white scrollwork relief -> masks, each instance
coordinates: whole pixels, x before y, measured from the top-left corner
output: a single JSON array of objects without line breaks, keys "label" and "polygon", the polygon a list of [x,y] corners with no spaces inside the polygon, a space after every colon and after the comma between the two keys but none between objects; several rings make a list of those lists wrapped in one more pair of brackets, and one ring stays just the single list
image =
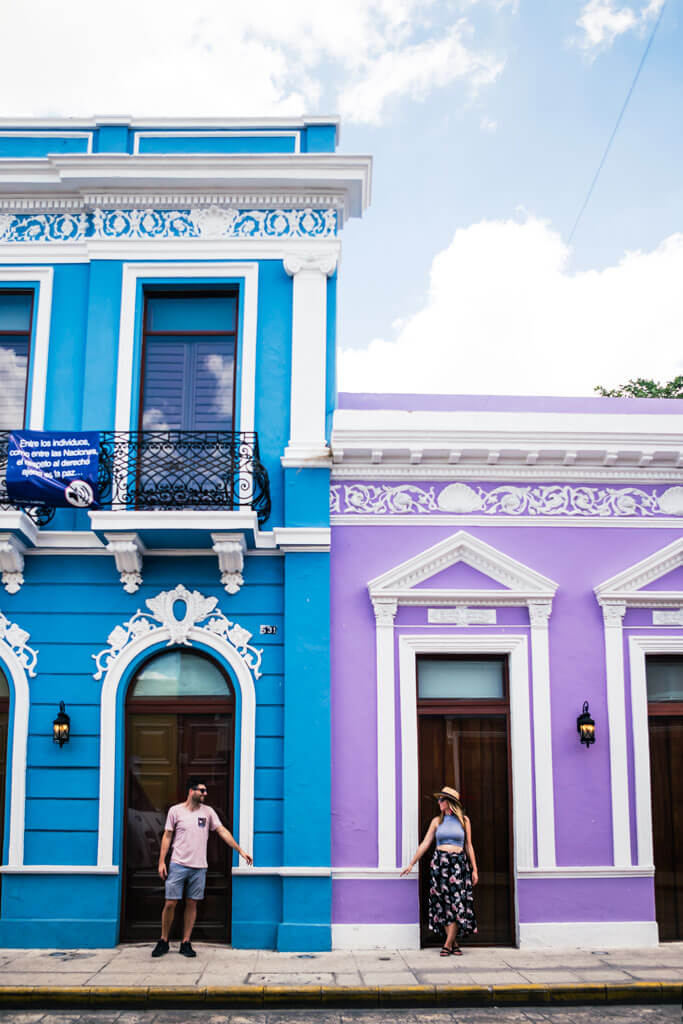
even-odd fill
[{"label": "white scrollwork relief", "polygon": [[241,209],[212,205],[193,209],[95,209],[91,212],[69,213],[0,213],[0,243],[66,242],[193,238],[248,238],[271,239],[304,238],[334,238],[339,230],[338,213],[335,209],[277,209],[271,210]]},{"label": "white scrollwork relief", "polygon": [[431,624],[451,624],[459,626],[482,625],[495,625],[497,621],[497,609],[475,608],[463,606],[458,606],[453,608],[428,608],[427,615],[427,621]]},{"label": "white scrollwork relief", "polygon": [[683,626],[683,608],[679,608],[672,610],[652,610],[652,621],[653,625]]},{"label": "white scrollwork relief", "polygon": [[[134,640],[155,630],[163,629],[169,633],[168,647],[178,644],[191,646],[190,631],[194,629],[202,629],[215,634],[230,642],[257,679],[261,676],[260,666],[263,650],[254,648],[250,643],[252,634],[238,624],[229,620],[216,606],[218,598],[206,597],[197,591],[190,591],[180,584],[173,590],[163,592],[145,602],[150,612],[138,610],[127,622],[114,628],[107,639],[109,646],[92,657],[96,663],[95,680],[101,679],[121,652]],[[184,613],[180,619],[176,614],[176,607],[179,603],[184,605]]]},{"label": "white scrollwork relief", "polygon": [[334,485],[330,510],[334,514],[360,515],[472,514],[514,516],[535,516],[626,517],[683,516],[683,486],[668,487],[660,493],[633,487],[598,487],[566,484],[534,485],[501,485],[487,490],[481,486],[456,482],[439,489],[437,485],[389,484],[371,484],[355,483]]},{"label": "white scrollwork relief", "polygon": [[0,613],[0,648],[3,644],[12,651],[24,668],[30,677],[35,677],[38,651],[27,645],[31,635]]}]

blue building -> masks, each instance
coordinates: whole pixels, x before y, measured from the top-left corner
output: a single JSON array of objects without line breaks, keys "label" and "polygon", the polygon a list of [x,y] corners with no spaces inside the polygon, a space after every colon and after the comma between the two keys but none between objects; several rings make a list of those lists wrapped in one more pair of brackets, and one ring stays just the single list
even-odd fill
[{"label": "blue building", "polygon": [[[0,764],[3,786],[0,946],[96,946],[157,938],[162,895],[156,869],[165,809],[185,796],[187,775],[198,772],[208,781],[210,802],[255,861],[251,869],[212,846],[207,896],[195,937],[244,947],[311,950],[330,948],[330,892],[329,437],[335,394],[335,323],[340,234],[346,218],[361,215],[369,200],[370,159],[335,154],[339,126],[334,119],[146,121],[107,118],[95,121],[0,121]],[[21,427],[59,437],[65,459],[75,459],[81,432],[98,431],[100,508],[20,507],[5,490],[8,433]],[[62,701],[71,720],[68,743],[53,743],[53,724]]]}]

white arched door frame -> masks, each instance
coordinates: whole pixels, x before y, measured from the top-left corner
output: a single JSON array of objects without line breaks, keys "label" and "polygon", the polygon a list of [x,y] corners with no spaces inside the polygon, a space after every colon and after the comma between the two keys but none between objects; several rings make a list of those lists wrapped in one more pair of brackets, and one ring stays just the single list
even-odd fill
[{"label": "white arched door frame", "polygon": [[[131,665],[146,651],[164,644],[168,647],[176,641],[170,627],[163,626],[150,630],[131,642],[111,661],[103,682],[101,701],[99,812],[98,841],[98,867],[105,868],[114,866],[114,821],[116,778],[116,742],[118,697],[121,684],[129,681]],[[234,646],[217,633],[195,626],[187,631],[184,644],[196,643],[210,649],[231,668],[240,690],[241,702],[240,729],[239,802],[239,843],[251,852],[253,844],[255,741],[255,690],[252,672]]]},{"label": "white arched door frame", "polygon": [[36,675],[37,652],[26,645],[30,635],[0,614],[0,659],[8,671],[10,683],[13,689],[12,752],[10,770],[10,811],[8,857],[7,866],[14,868],[23,866],[25,815],[27,743],[30,699],[28,678]]}]

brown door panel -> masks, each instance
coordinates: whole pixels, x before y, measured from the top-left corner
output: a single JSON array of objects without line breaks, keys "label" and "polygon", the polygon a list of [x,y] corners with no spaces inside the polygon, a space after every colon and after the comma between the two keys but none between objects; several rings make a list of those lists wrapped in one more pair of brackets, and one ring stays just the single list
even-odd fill
[{"label": "brown door panel", "polygon": [[683,799],[683,716],[667,714],[649,716],[649,735],[655,875],[656,916],[661,941],[674,941],[683,939],[683,813],[681,807]]},{"label": "brown door panel", "polygon": [[[419,718],[420,824],[421,838],[439,809],[432,795],[443,785],[452,786],[460,791],[466,812],[471,821],[473,844],[479,869],[479,883],[475,890],[475,909],[478,921],[478,933],[466,941],[473,943],[491,945],[510,945],[514,943],[511,872],[511,826],[508,771],[509,748],[507,714],[491,715],[421,714]],[[434,847],[420,861],[420,896],[422,945],[435,945],[441,940],[428,929],[429,865]]]}]

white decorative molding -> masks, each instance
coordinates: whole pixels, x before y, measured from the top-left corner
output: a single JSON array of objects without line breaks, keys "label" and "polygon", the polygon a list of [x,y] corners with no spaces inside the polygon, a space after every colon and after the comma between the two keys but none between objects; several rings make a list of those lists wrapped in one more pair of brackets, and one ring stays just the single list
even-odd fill
[{"label": "white decorative molding", "polygon": [[[238,624],[231,621],[216,607],[218,598],[206,597],[196,590],[191,592],[181,584],[173,590],[159,593],[156,597],[147,599],[146,604],[150,611],[145,613],[138,609],[131,619],[116,627],[108,637],[108,647],[92,656],[96,664],[94,678],[98,680],[109,671],[126,647],[134,641],[155,631],[164,630],[168,635],[167,646],[180,645],[192,646],[191,634],[197,629],[217,635],[229,642],[257,680],[261,675],[260,667],[263,651],[248,644],[252,634]],[[185,614],[181,620],[175,616],[175,606],[179,602],[185,604]]]},{"label": "white decorative molding", "polygon": [[31,387],[27,411],[28,417],[28,428],[34,430],[42,430],[44,426],[45,403],[50,325],[51,317],[54,271],[52,267],[24,266],[26,267],[0,267],[0,285],[7,283],[28,287],[34,284],[38,284],[34,301],[34,326],[30,349],[30,373]]},{"label": "white decorative molding", "polygon": [[497,620],[497,609],[473,608],[462,606],[452,608],[429,608],[427,612],[427,621],[431,624],[451,624],[459,626],[482,625],[495,625]]},{"label": "white decorative molding", "polygon": [[[334,480],[419,482],[430,481],[469,481],[474,485],[483,481],[498,482],[507,486],[518,480],[521,487],[535,480],[554,486],[564,483],[590,484],[603,485],[608,483],[633,485],[634,478],[642,485],[668,483],[680,485],[682,474],[677,453],[667,452],[647,467],[642,466],[640,456],[631,452],[615,465],[597,465],[587,455],[585,461],[567,462],[567,452],[548,452],[543,462],[530,464],[519,453],[498,463],[488,463],[487,450],[475,449],[466,452],[467,462],[451,461],[451,451],[444,449],[440,457],[414,465],[407,461],[388,461],[382,448],[371,451],[371,461],[352,461],[343,448],[332,444],[331,451]],[[12,253],[16,261],[21,258],[17,253]],[[267,243],[252,242],[252,247]]]},{"label": "white decorative molding", "polygon": [[[164,646],[202,644],[226,664],[239,689],[240,705],[240,769],[235,774],[235,803],[239,805],[239,843],[250,851],[253,846],[255,746],[255,693],[254,680],[259,678],[262,652],[249,645],[252,633],[230,620],[216,607],[217,599],[179,586],[147,600],[148,614],[138,610],[129,620],[114,628],[108,638],[108,647],[93,656],[96,664],[95,679],[104,677],[101,696],[99,816],[97,865],[105,869],[114,865],[114,818],[117,764],[116,757],[117,720],[121,713],[118,700],[119,687],[129,681],[129,669],[147,651]],[[177,618],[174,607],[180,601],[186,606],[182,619]]]},{"label": "white decorative molding", "polygon": [[240,285],[240,304],[242,325],[241,346],[241,392],[236,397],[236,415],[240,431],[252,432],[254,427],[256,357],[256,331],[258,300],[258,262],[232,263],[213,261],[209,262],[167,263],[124,263],[122,275],[121,302],[116,397],[115,430],[129,431],[133,425],[133,397],[137,371],[134,365],[136,309],[138,283],[147,279],[172,281],[178,279],[210,279],[220,283],[237,281]]},{"label": "white decorative molding", "polygon": [[[537,833],[539,864],[551,867],[555,862],[555,835],[550,716],[548,622],[557,583],[463,530],[458,532],[367,583],[377,622],[377,699],[378,749],[384,751],[381,759],[378,753],[378,789],[382,803],[382,813],[378,815],[378,831],[387,859],[378,866],[389,868],[395,865],[396,805],[394,787],[395,770],[393,609],[404,604],[449,607],[528,606],[530,616],[535,748]],[[400,641],[401,737],[403,756],[403,858],[407,858],[417,830],[417,798],[411,788],[417,785],[417,739],[414,654],[406,654],[403,636]],[[460,561],[510,589],[433,589],[417,585]],[[477,651],[497,651],[502,638],[487,633],[479,637],[445,637],[419,638],[431,652],[439,650],[439,642],[445,643],[444,650],[458,650],[458,643],[472,643]],[[533,844],[528,846],[520,824],[521,864],[533,864]],[[531,756],[531,744],[518,735],[517,747],[528,760]],[[514,763],[520,779],[531,769],[518,760]]]},{"label": "white decorative molding", "polygon": [[601,604],[604,623],[606,627],[621,627],[626,610],[626,603],[623,601],[602,600]]},{"label": "white decorative molding", "polygon": [[654,867],[650,864],[620,868],[612,866],[583,866],[569,867],[535,868],[517,872],[517,879],[570,878],[629,878],[654,877]]},{"label": "white decorative molding", "polygon": [[590,950],[609,948],[639,948],[654,947],[659,944],[658,928],[656,921],[621,921],[609,922],[574,921],[555,923],[519,923],[519,948],[524,949],[558,948],[565,949],[576,948]]},{"label": "white decorative molding", "polygon": [[648,654],[683,654],[683,636],[649,636],[631,636],[628,641],[631,694],[631,710],[633,745],[637,857],[638,864],[647,866],[653,864],[654,852],[652,817],[647,685],[646,670],[646,658]]},{"label": "white decorative molding", "polygon": [[[369,582],[368,586],[371,596],[395,597],[403,604],[472,604],[477,606],[515,603],[524,606],[531,600],[551,601],[558,584],[508,555],[465,531],[461,530]],[[478,589],[412,589],[422,582],[457,563],[462,563],[481,572],[505,587],[509,591]]]},{"label": "white decorative molding", "polygon": [[226,534],[212,533],[211,536],[214,543],[212,549],[218,556],[220,576],[221,582],[227,593],[232,595],[238,592],[245,581],[242,574],[244,566],[244,554],[246,550],[246,542],[244,534]]},{"label": "white decorative molding", "polygon": [[474,515],[462,515],[448,514],[440,516],[437,520],[429,517],[410,514],[398,517],[387,515],[341,515],[331,514],[330,519],[330,526],[359,527],[381,527],[388,526],[412,529],[416,528],[451,527],[465,528],[487,526],[497,526],[532,529],[536,530],[549,528],[554,529],[570,526],[574,529],[586,528],[615,530],[619,529],[676,530],[681,528],[681,522],[668,517],[655,519],[617,519],[593,519],[573,517],[535,518],[530,516],[513,518],[502,516],[491,517],[483,524],[481,518]]},{"label": "white decorative molding", "polygon": [[2,574],[2,582],[8,594],[16,594],[24,583],[24,557],[25,545],[12,533],[0,533],[0,570]]},{"label": "white decorative molding", "polygon": [[273,532],[275,543],[280,550],[287,552],[298,552],[315,551],[325,552],[330,550],[331,532],[329,527],[274,527]]},{"label": "white decorative molding", "polygon": [[312,460],[326,460],[329,454],[326,438],[327,347],[327,278],[335,272],[338,258],[336,249],[324,252],[296,250],[286,255],[283,261],[284,269],[293,279],[290,424],[290,438],[283,456],[287,466],[310,465]]},{"label": "white decorative molding", "polygon": [[301,130],[251,130],[217,129],[212,130],[174,130],[170,131],[152,130],[138,130],[133,133],[133,154],[137,156],[140,152],[140,140],[145,138],[158,139],[187,139],[191,140],[207,138],[220,139],[243,138],[264,138],[269,140],[278,139],[292,139],[293,152],[300,153]]},{"label": "white decorative molding", "polygon": [[28,723],[30,699],[28,677],[35,678],[38,652],[27,644],[31,635],[0,613],[0,658],[7,668],[8,680],[13,692],[14,701],[9,792],[10,796],[8,864],[14,868],[23,864]]},{"label": "white decorative molding", "polygon": [[123,533],[119,534],[104,534],[107,541],[106,551],[114,556],[116,568],[120,575],[120,579],[125,591],[130,594],[136,593],[142,583],[142,573],[144,546],[136,533]]},{"label": "white decorative molding", "polygon": [[479,485],[460,481],[442,486],[424,484],[353,483],[332,485],[331,494],[331,512],[344,515],[439,516],[446,514],[515,517],[522,516],[624,518],[634,519],[661,516],[683,516],[683,486],[668,487],[659,493],[635,487],[615,487],[577,486],[565,483],[528,485],[508,484],[487,489]]},{"label": "white decorative molding", "polygon": [[683,626],[683,607],[672,610],[652,610],[652,621],[653,625],[677,626]]},{"label": "white decorative molding", "polygon": [[38,651],[28,645],[30,634],[8,619],[0,611],[0,655],[4,655],[9,650],[17,660],[27,675],[31,678],[35,677]]},{"label": "white decorative molding", "polygon": [[[383,924],[333,924],[331,928],[332,934],[332,949],[365,950],[375,949],[408,950],[416,950],[420,948],[420,924],[399,924],[395,923]],[[416,895],[416,917],[418,912]]]},{"label": "white decorative molding", "polygon": [[331,877],[332,871],[331,867],[301,866],[255,866],[257,865],[247,866],[239,865],[231,869],[232,876],[249,876],[253,875],[262,876],[297,877]]},{"label": "white decorative molding", "polygon": [[358,880],[394,880],[403,878],[404,880],[415,879],[418,877],[418,870],[416,866],[408,876],[402,876],[402,867],[384,868],[362,867],[332,867],[332,877],[335,879]]},{"label": "white decorative molding", "polygon": [[118,875],[119,871],[118,866],[112,865],[108,866],[88,865],[15,865],[10,864],[0,866],[0,874],[15,875]]},{"label": "white decorative molding", "polygon": [[334,238],[338,232],[338,212],[335,208],[319,209],[240,209],[213,203],[207,206],[197,206],[187,209],[122,208],[85,210],[81,212],[35,213],[0,212],[0,244],[73,243],[88,241],[150,241],[184,239],[303,239]]},{"label": "white decorative molding", "polygon": [[681,596],[676,597],[676,592],[660,591],[642,591],[644,587],[660,579],[683,564],[683,537],[674,541],[595,587],[595,593],[600,603],[622,601],[629,607],[681,606]]},{"label": "white decorative molding", "polygon": [[[532,775],[532,754],[529,697],[529,666],[527,637],[523,635],[459,635],[446,634],[427,636],[402,635],[399,639],[399,665],[402,763],[402,863],[406,865],[419,843],[418,732],[416,699],[417,685],[417,655],[430,653],[477,654],[507,654],[509,660],[510,715],[514,860],[516,871],[532,869],[534,861]],[[553,807],[538,803],[539,793],[537,788],[537,830],[540,851],[540,836],[554,836]],[[535,775],[546,774],[552,779],[552,768],[543,761],[544,747],[537,747],[535,753]],[[388,827],[385,820],[378,823],[381,829]]]}]

